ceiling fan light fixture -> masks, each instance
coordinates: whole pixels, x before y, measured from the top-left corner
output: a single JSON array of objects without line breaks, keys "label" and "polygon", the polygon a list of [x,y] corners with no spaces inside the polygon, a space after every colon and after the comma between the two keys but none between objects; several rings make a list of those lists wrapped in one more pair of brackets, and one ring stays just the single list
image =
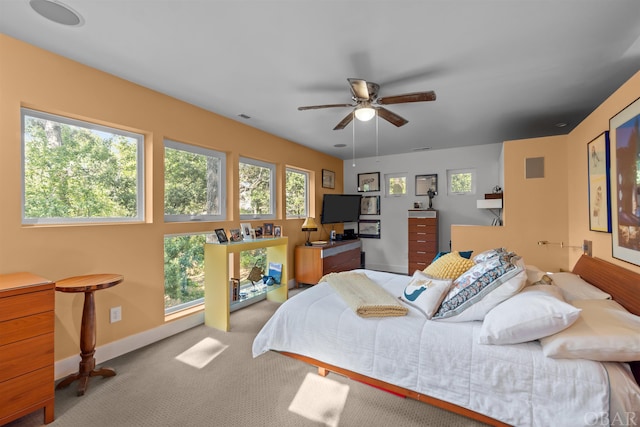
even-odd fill
[{"label": "ceiling fan light fixture", "polygon": [[375,115],[375,110],[372,108],[368,106],[362,106],[364,107],[357,108],[355,111],[355,115],[358,120],[363,121],[368,121],[372,119]]}]

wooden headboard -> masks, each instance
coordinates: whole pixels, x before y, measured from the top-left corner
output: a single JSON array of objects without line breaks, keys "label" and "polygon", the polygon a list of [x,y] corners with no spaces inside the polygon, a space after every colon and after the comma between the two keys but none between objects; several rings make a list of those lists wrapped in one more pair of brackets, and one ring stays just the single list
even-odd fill
[{"label": "wooden headboard", "polygon": [[[579,275],[583,279],[611,295],[611,297],[633,314],[640,315],[640,275],[624,268],[600,259],[582,255],[574,267],[572,272]],[[637,383],[640,384],[640,360],[629,364]]]},{"label": "wooden headboard", "polygon": [[582,255],[574,267],[572,271],[586,281],[596,286],[602,290],[610,294],[614,300],[615,300],[633,314],[640,315],[640,274],[624,269],[624,268],[600,259]]}]

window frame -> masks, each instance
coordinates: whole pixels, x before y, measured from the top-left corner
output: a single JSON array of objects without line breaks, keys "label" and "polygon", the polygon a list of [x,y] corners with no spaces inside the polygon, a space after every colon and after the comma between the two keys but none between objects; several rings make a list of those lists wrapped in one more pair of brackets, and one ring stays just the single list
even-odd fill
[{"label": "window frame", "polygon": [[[174,314],[178,312],[199,306],[204,306],[204,302],[205,296],[186,302],[181,303],[164,309],[164,316],[166,317]],[[164,234],[163,238],[163,251],[166,251],[165,244],[165,239],[188,236],[199,236],[201,235],[205,237],[205,244],[214,242],[215,240],[211,232],[195,232],[191,233]],[[163,296],[166,296],[166,287],[163,280]],[[163,279],[166,274],[165,266],[163,268]],[[203,267],[205,262],[203,258]]]},{"label": "window frame", "polygon": [[[270,213],[266,214],[243,214],[239,213],[240,220],[276,219],[276,164],[241,156],[240,155],[238,163],[238,178],[240,174],[239,170],[241,163],[259,167],[263,167],[270,170],[270,187],[269,191],[270,195],[270,200],[269,207]],[[239,205],[241,198],[239,193],[238,200],[238,211],[240,211],[240,207]],[[237,185],[241,185],[239,181]]]},{"label": "window frame", "polygon": [[[394,173],[384,174],[385,197],[403,197],[407,196],[408,192],[408,182],[407,180],[408,174],[403,172],[404,173]],[[404,186],[404,192],[400,194],[391,194],[390,191],[391,187],[390,180],[394,178],[404,178],[405,185]]]},{"label": "window frame", "polygon": [[[170,148],[204,156],[217,157],[220,162],[220,167],[218,173],[220,212],[219,214],[193,215],[184,214],[170,215],[164,214],[164,221],[169,222],[213,221],[223,221],[227,219],[227,205],[226,207],[227,194],[226,153],[219,151],[194,145],[188,144],[165,138],[163,142],[164,149]],[[166,154],[163,158],[163,171],[166,171],[166,165],[165,164]],[[164,192],[163,194],[163,212],[165,207]],[[166,174],[163,173],[164,184],[166,181]]]},{"label": "window frame", "polygon": [[[102,125],[92,122],[59,115],[24,107],[20,107],[21,125],[21,223],[25,225],[76,225],[81,224],[86,225],[112,223],[145,223],[145,158],[144,154],[145,142],[145,135],[110,126]],[[82,217],[78,218],[62,217],[34,218],[26,217],[25,207],[26,199],[26,185],[25,181],[26,169],[25,165],[26,157],[25,134],[26,126],[26,116],[82,128],[93,131],[119,135],[134,139],[136,144],[136,215],[131,217]]]},{"label": "window frame", "polygon": [[[299,215],[289,215],[289,212],[287,212],[287,202],[285,199],[285,219],[295,219],[306,218],[309,214],[310,205],[309,201],[310,179],[310,172],[298,168],[292,167],[285,167],[285,190],[287,183],[287,173],[291,172],[294,173],[298,173],[304,176],[305,181],[304,198],[304,212]],[[285,193],[285,198],[287,197]]]},{"label": "window frame", "polygon": [[[447,170],[447,191],[449,195],[476,195],[476,169],[472,168],[465,168],[463,169],[453,169]],[[471,174],[471,187],[470,191],[466,192],[458,192],[452,191],[452,180],[453,176],[459,174]]]}]

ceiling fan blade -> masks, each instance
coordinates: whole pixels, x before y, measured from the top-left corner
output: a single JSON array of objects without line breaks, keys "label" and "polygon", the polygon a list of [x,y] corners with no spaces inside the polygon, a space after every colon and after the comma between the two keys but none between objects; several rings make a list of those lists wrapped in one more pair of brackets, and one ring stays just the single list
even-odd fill
[{"label": "ceiling fan blade", "polygon": [[418,92],[400,95],[384,97],[377,100],[377,103],[384,105],[416,102],[433,101],[436,99],[436,95],[434,91],[428,91],[424,92]]},{"label": "ceiling fan blade", "polygon": [[409,122],[402,117],[382,107],[377,107],[376,109],[379,116],[384,119],[391,123],[397,127],[400,127]]},{"label": "ceiling fan blade", "polygon": [[378,93],[380,86],[379,84],[372,82],[367,82],[367,87],[369,95],[369,100],[372,101],[376,99],[378,95]]},{"label": "ceiling fan blade", "polygon": [[353,119],[354,113],[352,112],[343,118],[343,120],[336,125],[333,130],[340,130],[345,128]]},{"label": "ceiling fan blade", "polygon": [[299,111],[315,109],[331,108],[338,107],[354,107],[354,105],[352,104],[329,104],[325,105],[305,106],[298,107]]},{"label": "ceiling fan blade", "polygon": [[349,81],[351,87],[351,91],[355,99],[366,101],[370,99],[370,96],[367,83],[365,80],[353,78],[348,78],[348,83]]}]

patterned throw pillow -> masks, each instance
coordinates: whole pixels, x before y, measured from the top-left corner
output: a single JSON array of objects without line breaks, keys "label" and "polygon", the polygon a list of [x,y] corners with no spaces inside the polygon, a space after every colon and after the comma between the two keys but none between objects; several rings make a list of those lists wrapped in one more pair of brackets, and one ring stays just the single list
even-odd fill
[{"label": "patterned throw pillow", "polygon": [[434,319],[441,319],[457,322],[483,320],[486,313],[501,302],[516,294],[525,286],[527,275],[523,268],[510,263],[499,257],[495,257],[483,263],[477,264],[455,280],[449,293],[434,316]]},{"label": "patterned throw pillow", "polygon": [[505,248],[494,248],[496,249],[492,249],[484,251],[480,253],[473,257],[473,261],[476,263],[481,263],[507,252]]},{"label": "patterned throw pillow", "polygon": [[431,319],[434,314],[439,307],[444,297],[447,293],[452,283],[452,279],[436,279],[428,276],[420,270],[416,270],[411,280],[404,290],[403,295],[398,298],[402,301],[417,309],[425,315],[427,319]]},{"label": "patterned throw pillow", "polygon": [[462,274],[474,265],[473,261],[460,256],[458,252],[456,251],[442,256],[423,270],[428,275],[435,278],[446,279],[456,279]]}]

